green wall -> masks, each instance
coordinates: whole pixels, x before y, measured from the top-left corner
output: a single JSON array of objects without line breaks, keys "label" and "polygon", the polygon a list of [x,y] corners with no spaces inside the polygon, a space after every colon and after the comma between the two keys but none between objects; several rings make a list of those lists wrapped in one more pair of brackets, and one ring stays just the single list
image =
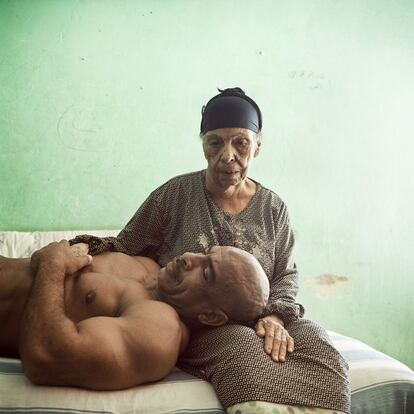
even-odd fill
[{"label": "green wall", "polygon": [[297,260],[301,275],[301,299],[309,317],[332,329],[362,340],[414,367],[413,257],[414,151],[414,3],[410,1],[97,1],[2,1],[0,5],[0,230],[45,230],[122,228],[149,192],[171,176],[205,167],[198,137],[201,105],[213,95],[216,87],[241,86],[257,100],[264,114],[264,140],[261,154],[252,167],[251,175],[280,194],[288,204],[297,237]]}]

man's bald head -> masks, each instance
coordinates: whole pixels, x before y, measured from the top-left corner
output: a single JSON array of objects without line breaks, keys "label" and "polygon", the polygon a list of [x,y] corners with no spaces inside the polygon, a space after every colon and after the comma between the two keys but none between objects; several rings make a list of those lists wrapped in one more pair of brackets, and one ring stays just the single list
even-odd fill
[{"label": "man's bald head", "polygon": [[226,323],[246,323],[257,319],[262,313],[267,303],[269,295],[269,281],[259,262],[253,255],[238,248],[227,246],[214,246],[206,253],[186,253],[175,259],[160,271],[158,291],[161,299],[172,305],[177,311],[183,320],[193,327],[204,325],[220,326]]}]

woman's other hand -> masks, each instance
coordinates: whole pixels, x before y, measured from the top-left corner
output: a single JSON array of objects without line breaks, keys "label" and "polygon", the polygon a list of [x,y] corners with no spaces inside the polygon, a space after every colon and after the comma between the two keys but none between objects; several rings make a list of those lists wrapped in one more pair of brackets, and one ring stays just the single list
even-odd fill
[{"label": "woman's other hand", "polygon": [[[62,269],[62,273],[65,277],[68,274],[73,274],[82,268],[92,263],[92,256],[73,250],[65,239],[59,242],[53,242],[33,253],[31,257],[31,268],[33,272],[37,273],[41,264],[57,266]],[[52,273],[51,271],[47,273]]]},{"label": "woman's other hand", "polygon": [[264,338],[264,349],[266,353],[270,355],[273,360],[277,362],[285,362],[287,352],[293,352],[294,348],[294,341],[283,325],[283,321],[275,315],[268,315],[258,321],[255,327],[256,334],[260,337]]},{"label": "woman's other hand", "polygon": [[75,256],[83,256],[88,254],[89,252],[89,245],[86,243],[77,243],[73,245],[69,247],[70,248]]}]

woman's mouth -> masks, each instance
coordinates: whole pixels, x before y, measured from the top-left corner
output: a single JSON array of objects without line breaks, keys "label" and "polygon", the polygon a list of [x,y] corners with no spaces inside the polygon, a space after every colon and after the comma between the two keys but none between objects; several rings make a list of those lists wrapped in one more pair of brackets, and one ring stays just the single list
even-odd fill
[{"label": "woman's mouth", "polygon": [[222,174],[229,175],[229,176],[232,175],[239,173],[239,171],[221,171]]}]

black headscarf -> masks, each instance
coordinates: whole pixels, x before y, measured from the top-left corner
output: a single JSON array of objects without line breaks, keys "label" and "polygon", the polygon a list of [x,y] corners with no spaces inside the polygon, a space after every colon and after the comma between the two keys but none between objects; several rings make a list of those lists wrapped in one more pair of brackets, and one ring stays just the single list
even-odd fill
[{"label": "black headscarf", "polygon": [[219,89],[220,93],[209,100],[207,104],[202,109],[202,117],[200,131],[203,134],[214,129],[225,128],[245,128],[251,130],[256,133],[260,132],[262,128],[262,117],[261,112],[257,104],[249,97],[245,93],[241,88],[236,87],[223,90]]}]

